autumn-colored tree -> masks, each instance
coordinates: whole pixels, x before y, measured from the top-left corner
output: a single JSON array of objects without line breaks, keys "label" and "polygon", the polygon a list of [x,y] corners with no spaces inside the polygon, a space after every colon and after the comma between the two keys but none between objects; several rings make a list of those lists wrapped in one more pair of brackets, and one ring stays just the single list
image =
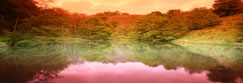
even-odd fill
[{"label": "autumn-colored tree", "polygon": [[243,7],[242,3],[243,4],[242,0],[216,0],[214,4],[213,3],[214,12],[218,15],[223,17],[224,16],[235,15],[233,14],[243,13]]},{"label": "autumn-colored tree", "polygon": [[196,8],[191,11],[186,12],[185,19],[184,18],[184,23],[188,28],[190,30],[195,30],[202,29],[208,27],[217,25],[221,22],[219,17],[215,14],[212,11],[212,10],[205,8]]},{"label": "autumn-colored tree", "polygon": [[167,25],[168,29],[170,29],[170,35],[176,38],[178,38],[184,36],[184,34],[188,32],[189,31],[187,26],[185,24],[185,19],[186,13],[178,9],[174,9],[176,10],[169,10],[167,13],[168,18],[170,19]]}]

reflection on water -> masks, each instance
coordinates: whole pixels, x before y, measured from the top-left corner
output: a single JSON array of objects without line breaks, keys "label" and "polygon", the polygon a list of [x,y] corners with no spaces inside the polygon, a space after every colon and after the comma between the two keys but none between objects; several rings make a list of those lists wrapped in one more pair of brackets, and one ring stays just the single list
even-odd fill
[{"label": "reflection on water", "polygon": [[100,63],[94,62],[93,63],[87,62],[88,63],[81,64],[71,65],[66,69],[63,71],[59,73],[60,79],[55,79],[50,82],[61,83],[152,83],[163,83],[161,82],[168,83],[183,83],[181,82],[188,83],[205,83],[210,81],[207,81],[206,72],[204,72],[200,74],[191,74],[191,75],[185,72],[183,68],[178,68],[175,72],[174,70],[170,71],[165,69],[163,66],[151,67],[144,65],[145,64],[135,62],[129,63],[107,64]]},{"label": "reflection on water", "polygon": [[208,45],[182,45],[164,44],[128,41],[112,41],[108,42],[86,42],[74,43],[54,44],[32,48],[0,48],[0,83],[65,83],[163,83],[212,83],[217,82],[222,83],[243,82],[243,47],[212,46]]}]

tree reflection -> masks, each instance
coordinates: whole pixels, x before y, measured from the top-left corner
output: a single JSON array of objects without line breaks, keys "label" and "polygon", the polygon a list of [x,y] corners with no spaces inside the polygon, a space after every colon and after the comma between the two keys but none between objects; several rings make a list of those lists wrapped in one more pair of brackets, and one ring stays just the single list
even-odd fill
[{"label": "tree reflection", "polygon": [[[128,42],[120,44],[119,43],[103,44],[95,43],[95,45],[91,44],[87,44],[80,46],[83,50],[79,50],[83,58],[86,60],[94,62],[113,63],[115,64],[121,61],[121,59],[126,59],[125,63],[126,62],[133,62],[134,60],[137,62],[141,62],[151,67],[156,67],[162,65],[168,70],[175,70],[179,67],[183,67],[189,74],[200,73],[204,71],[209,71],[208,76],[209,80],[216,82],[233,82],[239,77],[243,78],[242,77],[243,68],[242,67],[243,56],[241,54],[243,51],[240,51],[243,49],[236,48],[217,46],[211,47],[213,46],[203,46],[205,47],[199,46],[193,46],[187,47],[178,45],[170,44],[153,43],[143,42],[138,42],[134,41],[132,42]],[[213,50],[214,56],[211,56],[211,54]],[[220,55],[225,54],[226,57]],[[92,47],[87,47],[90,46]]]},{"label": "tree reflection", "polygon": [[[34,82],[46,82],[51,79],[57,77],[57,73],[64,69],[69,63],[66,56],[53,50],[58,50],[55,48],[51,48],[43,50],[43,49],[36,48],[26,49],[22,48],[20,49],[8,49],[3,52],[1,52],[0,61],[0,82],[5,83],[24,83],[33,81]],[[50,51],[51,49],[51,53]]]},{"label": "tree reflection", "polygon": [[[55,78],[59,78],[58,73],[67,67],[69,64],[82,63],[85,61],[92,62],[111,63],[115,64],[125,62],[140,62],[151,67],[164,66],[165,69],[170,70],[176,70],[182,67],[190,74],[198,73],[207,72],[208,79],[214,82],[221,82],[223,83],[236,82],[235,80],[239,78],[243,79],[243,58],[242,54],[243,50],[242,48],[235,48],[219,46],[185,46],[170,44],[153,43],[132,41],[126,42],[114,42],[85,42],[65,44],[39,47],[34,48],[8,49],[0,49],[0,82],[7,83],[12,83],[19,82],[17,83],[32,82],[47,82]],[[212,52],[214,56],[210,55]]]},{"label": "tree reflection", "polygon": [[207,75],[209,79],[210,80],[214,82],[230,83],[234,83],[237,78],[237,77],[233,71],[229,68],[226,68],[222,66],[217,66],[219,67],[216,67],[212,69],[210,69],[208,74]]},{"label": "tree reflection", "polygon": [[[217,60],[214,59],[208,56],[204,56],[199,54],[189,52],[184,48],[180,46],[174,45],[164,45],[166,46],[161,45],[156,47],[160,47],[159,49],[153,46],[145,48],[143,52],[136,52],[136,50],[141,50],[142,48],[135,49],[134,58],[135,56],[137,60],[142,62],[153,67],[154,66],[163,65],[167,70],[175,69],[178,67],[183,67],[190,73],[199,73],[202,71],[204,71],[214,67],[218,64]],[[168,48],[169,47],[171,48]]]}]

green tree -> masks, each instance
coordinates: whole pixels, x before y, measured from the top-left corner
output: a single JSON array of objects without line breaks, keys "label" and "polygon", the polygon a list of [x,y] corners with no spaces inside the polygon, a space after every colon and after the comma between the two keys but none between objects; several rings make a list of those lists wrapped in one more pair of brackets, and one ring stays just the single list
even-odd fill
[{"label": "green tree", "polygon": [[140,19],[138,20],[134,26],[134,32],[133,32],[135,37],[139,39],[146,40],[154,40],[158,39],[160,40],[164,40],[163,36],[167,36],[167,26],[166,26],[169,20],[169,19],[165,17],[162,13],[158,12],[153,12],[149,14],[144,16]]},{"label": "green tree", "polygon": [[233,15],[238,13],[242,13],[243,12],[243,8],[242,5],[243,7],[242,2],[243,4],[242,0],[216,0],[213,6],[214,10],[215,13],[220,16],[226,16]]},{"label": "green tree", "polygon": [[176,38],[178,38],[184,36],[184,34],[185,34],[189,31],[187,26],[186,26],[184,22],[185,16],[185,12],[180,11],[182,10],[177,9],[175,10],[169,10],[167,13],[168,18],[170,19],[168,24],[167,25],[168,29],[170,29],[170,35]]},{"label": "green tree", "polygon": [[112,32],[111,30],[112,26],[111,27],[110,23],[105,22],[101,21],[102,20],[96,17],[91,17],[87,19],[81,24],[81,25],[79,29],[79,32],[82,37],[82,38],[95,39],[106,39],[110,37]]}]

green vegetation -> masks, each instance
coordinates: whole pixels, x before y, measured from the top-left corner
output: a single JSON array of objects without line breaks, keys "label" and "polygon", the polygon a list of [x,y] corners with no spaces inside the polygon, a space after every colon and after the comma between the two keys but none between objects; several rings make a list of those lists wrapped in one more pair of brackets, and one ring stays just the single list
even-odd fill
[{"label": "green vegetation", "polygon": [[185,34],[191,31],[201,29],[206,28],[217,25],[221,22],[220,21],[219,17],[212,12],[212,10],[205,8],[196,8],[192,10],[187,12],[183,12],[179,10],[172,10],[167,13],[168,14],[163,14],[159,12],[153,12],[150,14],[144,16],[140,19],[138,20],[134,26],[134,30],[133,32],[138,39],[148,40],[152,40],[167,41],[174,40],[184,36],[184,34]]},{"label": "green vegetation", "polygon": [[86,19],[82,25],[81,23],[81,25],[78,32],[79,33],[81,37],[91,39],[106,39],[110,37],[112,32],[111,29],[114,26],[110,25],[113,23],[106,22],[102,22],[101,19],[95,17],[91,17],[91,18]]},{"label": "green vegetation", "polygon": [[0,48],[5,46],[7,45],[3,42],[0,42]]},{"label": "green vegetation", "polygon": [[158,39],[161,40],[165,40],[167,39],[162,37],[164,37],[170,35],[164,32],[169,32],[167,28],[166,29],[166,25],[168,22],[168,18],[164,17],[162,13],[158,12],[152,12],[152,13],[142,17],[142,18],[138,20],[134,26],[134,32],[135,36],[139,39],[150,40]]}]

